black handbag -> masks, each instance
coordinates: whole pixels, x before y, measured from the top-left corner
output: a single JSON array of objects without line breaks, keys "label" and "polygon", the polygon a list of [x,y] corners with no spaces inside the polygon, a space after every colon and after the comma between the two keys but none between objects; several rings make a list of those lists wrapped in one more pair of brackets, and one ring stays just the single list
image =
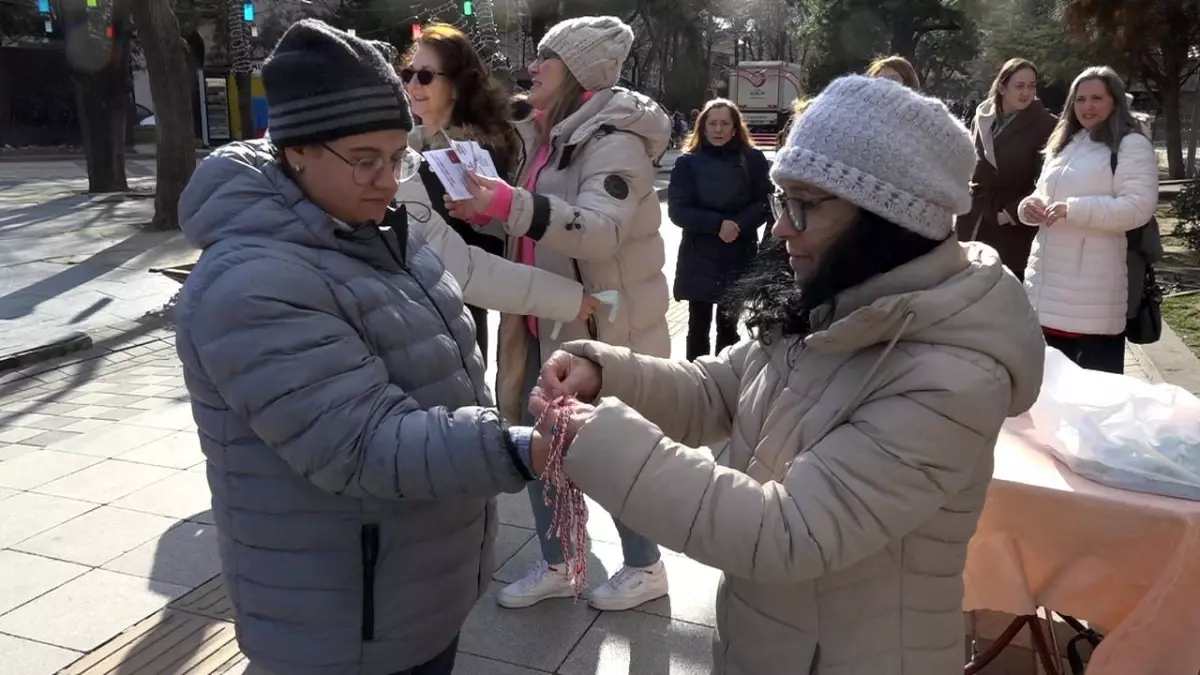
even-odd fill
[{"label": "black handbag", "polygon": [[1134,316],[1128,319],[1124,335],[1129,342],[1136,344],[1151,344],[1158,341],[1162,334],[1162,321],[1161,306],[1163,298],[1163,292],[1156,280],[1153,264],[1146,262],[1143,280],[1143,288],[1139,305]]},{"label": "black handbag", "polygon": [[[1136,344],[1150,344],[1158,341],[1162,334],[1162,323],[1161,306],[1164,294],[1161,286],[1157,283],[1154,265],[1162,257],[1162,244],[1157,220],[1153,216],[1148,223],[1126,233],[1127,243],[1127,271],[1130,287],[1139,282],[1141,286],[1140,296],[1136,298],[1137,306],[1132,314],[1128,315],[1124,336],[1130,342]],[[1118,164],[1118,153],[1113,151],[1109,162],[1114,175]],[[1142,273],[1138,279],[1138,270]]]}]

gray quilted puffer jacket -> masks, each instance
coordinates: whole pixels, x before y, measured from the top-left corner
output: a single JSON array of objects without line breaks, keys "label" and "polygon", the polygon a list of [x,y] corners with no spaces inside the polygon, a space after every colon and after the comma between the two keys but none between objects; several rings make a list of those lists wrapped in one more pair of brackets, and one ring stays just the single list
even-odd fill
[{"label": "gray quilted puffer jacket", "polygon": [[177,312],[177,345],[208,470],[224,578],[235,607],[239,643],[250,660],[278,675],[385,675],[428,661],[448,646],[491,579],[496,518],[493,494],[520,491],[531,477],[484,384],[484,369],[458,288],[433,250],[401,220],[393,228],[354,230],[335,221],[309,201],[277,165],[266,141],[228,144],[200,163],[179,204],[184,233],[204,253],[182,290]]}]

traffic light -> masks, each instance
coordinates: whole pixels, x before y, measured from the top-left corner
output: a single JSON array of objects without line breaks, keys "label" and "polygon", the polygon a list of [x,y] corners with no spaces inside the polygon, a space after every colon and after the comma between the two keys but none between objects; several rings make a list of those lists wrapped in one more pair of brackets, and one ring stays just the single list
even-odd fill
[{"label": "traffic light", "polygon": [[254,6],[252,2],[243,2],[243,17],[244,21],[249,22],[253,22],[255,17]]},{"label": "traffic light", "polygon": [[422,33],[422,29],[420,24],[415,23],[411,25],[412,32],[412,40],[416,41],[421,38]]},{"label": "traffic light", "polygon": [[463,0],[463,16],[473,16],[473,0]]}]

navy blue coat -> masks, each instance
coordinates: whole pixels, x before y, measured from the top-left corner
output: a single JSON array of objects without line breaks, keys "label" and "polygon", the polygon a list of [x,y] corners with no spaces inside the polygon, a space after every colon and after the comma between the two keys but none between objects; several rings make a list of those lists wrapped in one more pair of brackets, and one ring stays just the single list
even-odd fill
[{"label": "navy blue coat", "polygon": [[[725,146],[719,147],[704,145],[697,151],[680,156],[673,169],[668,190],[669,218],[684,231],[679,250],[674,283],[675,300],[716,303],[722,300],[731,284],[744,272],[754,257],[760,237],[757,229],[768,220],[769,208],[768,200],[772,190],[766,158],[759,149],[742,147],[736,140]],[[731,220],[739,224],[742,233],[733,242],[725,243],[718,237],[723,220]]]}]

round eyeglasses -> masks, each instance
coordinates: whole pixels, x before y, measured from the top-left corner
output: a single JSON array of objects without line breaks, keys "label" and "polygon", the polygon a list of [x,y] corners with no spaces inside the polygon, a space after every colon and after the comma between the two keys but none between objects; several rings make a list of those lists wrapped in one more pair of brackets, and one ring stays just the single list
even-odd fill
[{"label": "round eyeglasses", "polygon": [[776,221],[780,220],[786,215],[788,222],[795,231],[802,232],[807,229],[807,212],[827,202],[839,199],[834,194],[807,200],[789,197],[784,192],[775,192],[770,199],[770,204],[773,217]]},{"label": "round eyeglasses", "polygon": [[352,177],[355,183],[360,186],[366,186],[375,183],[390,162],[396,183],[402,183],[408,181],[416,175],[423,160],[422,156],[411,148],[406,148],[398,157],[388,158],[377,156],[351,161],[326,144],[321,145],[352,168]]}]

